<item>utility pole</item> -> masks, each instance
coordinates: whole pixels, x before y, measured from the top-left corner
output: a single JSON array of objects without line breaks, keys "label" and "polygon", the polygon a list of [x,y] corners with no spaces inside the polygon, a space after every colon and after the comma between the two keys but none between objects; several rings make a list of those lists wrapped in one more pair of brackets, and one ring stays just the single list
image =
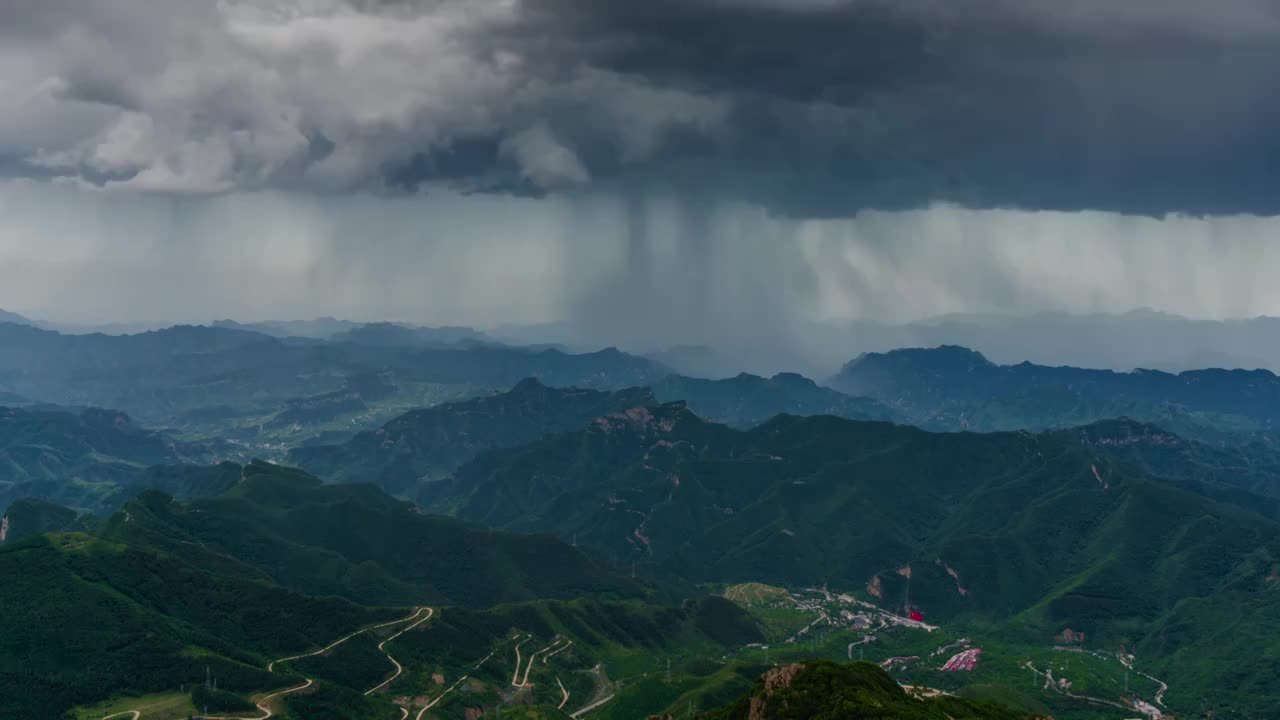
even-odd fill
[{"label": "utility pole", "polygon": [[666,682],[670,684],[671,678],[671,665],[669,657],[666,662],[666,672],[665,674]]},{"label": "utility pole", "polygon": [[1129,692],[1129,672],[1130,671],[1126,670],[1125,675],[1125,689],[1124,691],[1127,696]]},{"label": "utility pole", "polygon": [[211,688],[211,680],[210,667],[206,664],[206,674],[205,689],[208,690]]},{"label": "utility pole", "polygon": [[631,564],[631,579],[635,579],[636,575],[635,566],[635,561],[633,560]]}]

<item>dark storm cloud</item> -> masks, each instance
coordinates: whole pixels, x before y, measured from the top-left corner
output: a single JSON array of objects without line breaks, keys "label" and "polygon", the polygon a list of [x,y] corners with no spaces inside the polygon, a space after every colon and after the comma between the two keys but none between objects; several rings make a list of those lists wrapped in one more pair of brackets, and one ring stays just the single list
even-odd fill
[{"label": "dark storm cloud", "polygon": [[534,44],[562,68],[581,63],[725,98],[731,109],[717,135],[714,162],[691,162],[689,172],[708,171],[738,191],[796,214],[844,214],[863,207],[903,208],[941,199],[968,205],[1066,209],[1092,208],[1145,213],[1275,212],[1280,206],[1276,160],[1280,158],[1280,95],[1268,91],[1268,78],[1280,69],[1275,3],[1232,3],[1212,8],[1173,3],[1126,3],[1120,12],[1102,3],[902,2],[785,3],[701,2],[598,3],[585,0],[543,0],[525,5]]},{"label": "dark storm cloud", "polygon": [[28,97],[0,120],[0,154],[23,156],[34,174],[62,174],[115,188],[200,193],[267,187],[411,191],[437,181],[468,191],[535,194],[594,186],[631,193],[655,186],[705,188],[794,216],[847,215],[864,208],[905,209],[942,201],[977,207],[1115,210],[1134,214],[1280,212],[1280,95],[1270,88],[1280,64],[1280,29],[1274,0],[1103,2],[1099,0],[897,0],[542,0],[343,3],[338,0],[203,2],[79,4],[29,3],[5,22],[6,45],[0,87]]}]

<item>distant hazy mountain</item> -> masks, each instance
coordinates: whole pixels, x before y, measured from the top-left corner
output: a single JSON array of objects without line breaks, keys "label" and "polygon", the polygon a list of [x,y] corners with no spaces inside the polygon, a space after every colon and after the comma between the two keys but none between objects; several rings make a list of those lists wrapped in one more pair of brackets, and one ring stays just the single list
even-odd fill
[{"label": "distant hazy mountain", "polygon": [[[1145,367],[1173,372],[1210,367],[1254,369],[1265,368],[1280,372],[1280,318],[1263,317],[1228,321],[1195,320],[1148,310],[1141,310],[1120,314],[1072,315],[1058,312],[1018,316],[969,314],[945,316],[899,326],[861,321],[840,328],[849,353],[884,352],[900,348],[957,345],[972,348],[999,363],[1030,362],[1040,364],[1128,370]],[[840,343],[823,341],[832,348]]]},{"label": "distant hazy mountain", "polygon": [[780,414],[805,415],[829,415],[862,420],[891,420],[894,413],[882,402],[864,397],[853,397],[829,388],[817,385],[814,381],[794,373],[781,373],[769,378],[744,373],[735,377],[717,380],[670,375],[652,386],[659,402],[685,401],[693,412],[702,417],[737,427],[750,427]]},{"label": "distant hazy mountain", "polygon": [[978,352],[954,345],[929,349],[908,349],[866,354],[848,363],[828,384],[847,393],[873,397],[890,406],[908,422],[930,429],[963,429],[979,431],[1052,428],[1080,425],[1108,418],[1131,417],[1204,439],[1239,433],[1268,432],[1280,428],[1280,378],[1266,370],[1196,370],[1173,374],[1149,369],[1130,372],[1035,365],[1026,362],[1015,365],[997,365]]},{"label": "distant hazy mountain", "polygon": [[[330,406],[351,388],[350,378],[378,376],[394,388],[395,397],[383,399],[402,408],[421,406],[433,397],[452,397],[510,387],[523,378],[534,377],[557,386],[618,388],[649,384],[670,372],[655,362],[610,349],[584,354],[489,345],[436,347],[293,340],[230,327],[183,326],[134,335],[68,335],[12,324],[0,324],[0,392],[54,404],[121,408],[149,426],[170,426],[200,423],[202,433],[217,431],[217,424],[257,418],[252,427],[265,426],[282,410],[305,418],[313,400]],[[355,413],[340,419],[347,430],[359,431],[363,409],[353,405]],[[362,393],[361,403],[373,397]],[[336,419],[331,412],[323,421]]]},{"label": "distant hazy mountain", "polygon": [[31,321],[21,315],[0,309],[0,323],[9,323],[21,325],[32,325]]},{"label": "distant hazy mountain", "polygon": [[361,344],[391,346],[444,347],[470,344],[497,344],[494,340],[485,334],[468,327],[413,327],[392,323],[370,323],[336,333],[329,338],[335,342],[348,342]]},{"label": "distant hazy mountain", "polygon": [[361,327],[364,323],[336,319],[329,316],[310,320],[266,321],[243,323],[228,319],[213,322],[211,326],[254,331],[276,337],[297,337],[326,340],[339,333]]},{"label": "distant hazy mountain", "polygon": [[345,444],[296,448],[289,453],[289,462],[325,478],[347,482],[374,482],[392,494],[416,493],[417,482],[438,479],[484,450],[517,446],[551,433],[582,429],[595,417],[656,402],[651,392],[640,387],[613,392],[574,388],[562,389],[549,387],[534,379],[526,379],[507,392],[411,411],[392,420],[377,430],[363,432]]}]

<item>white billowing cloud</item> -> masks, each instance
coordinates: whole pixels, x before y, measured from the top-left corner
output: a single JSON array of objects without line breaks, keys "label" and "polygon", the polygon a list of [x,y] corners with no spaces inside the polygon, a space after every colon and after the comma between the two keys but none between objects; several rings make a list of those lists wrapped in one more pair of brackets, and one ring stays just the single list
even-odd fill
[{"label": "white billowing cloud", "polygon": [[505,139],[500,151],[509,154],[515,158],[524,176],[541,187],[555,187],[587,183],[591,176],[573,151],[561,144],[544,123],[540,123]]},{"label": "white billowing cloud", "polygon": [[503,144],[528,180],[547,188],[584,182],[589,176],[570,144],[545,124],[544,117],[564,110],[631,161],[651,154],[667,129],[715,121],[717,103],[681,90],[661,89],[606,71],[584,71],[560,77],[541,77],[516,50],[504,48],[496,34],[515,21],[518,6],[511,0],[478,3],[461,0],[370,10],[337,0],[284,0],[279,2],[174,0],[159,10],[154,4],[132,0],[87,6],[63,0],[31,6],[29,19],[0,42],[0,58],[11,61],[0,73],[0,86],[23,101],[0,119],[0,149],[53,172],[100,177],[107,188],[207,193],[275,186],[332,190],[377,188],[386,170],[418,154],[446,150],[461,140],[476,138]]}]

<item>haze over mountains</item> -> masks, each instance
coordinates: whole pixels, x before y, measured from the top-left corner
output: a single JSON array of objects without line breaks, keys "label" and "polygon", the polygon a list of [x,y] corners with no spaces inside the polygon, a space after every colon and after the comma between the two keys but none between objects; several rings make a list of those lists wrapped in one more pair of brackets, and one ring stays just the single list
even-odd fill
[{"label": "haze over mountains", "polygon": [[[857,354],[906,348],[960,345],[977,350],[999,364],[1033,363],[1128,371],[1139,367],[1174,372],[1215,367],[1280,371],[1280,319],[1267,316],[1226,320],[1193,319],[1143,308],[1122,313],[1089,313],[1043,312],[1032,314],[958,313],[899,323],[867,321],[807,322],[785,337],[764,337],[750,343],[710,345],[651,342],[624,347],[627,351],[651,357],[679,372],[699,377],[728,377],[744,371],[769,375],[787,371],[825,378]],[[430,327],[401,322],[364,322],[329,318],[244,322],[225,319],[207,323],[212,327],[248,330],[279,338],[342,339],[344,332],[364,335],[345,338],[356,342],[445,346],[457,343],[559,346],[577,353],[619,343],[618,339],[563,323],[525,326],[501,325],[486,329],[463,327]],[[103,333],[115,335],[165,328],[165,324],[142,326],[126,324],[91,325],[36,321],[0,309],[0,321],[29,325],[71,334]]]},{"label": "haze over mountains", "polygon": [[[818,707],[845,692],[897,706],[884,677],[928,676],[930,685],[970,697],[972,717],[1018,717],[1027,712],[1091,720],[1090,702],[1020,683],[1065,634],[1088,675],[1053,666],[1103,703],[1186,712],[1204,702],[1244,718],[1280,700],[1266,663],[1232,664],[1280,634],[1275,567],[1280,567],[1280,381],[1268,370],[1198,369],[1177,373],[997,363],[965,347],[907,348],[852,357],[838,372],[814,380],[797,373],[695,377],[615,348],[582,352],[505,343],[470,329],[320,321],[174,327],[134,335],[67,335],[27,325],[2,324],[0,354],[0,562],[25,581],[5,588],[7,655],[29,658],[25,667],[0,667],[5,712],[36,718],[164,700],[182,708],[209,701],[235,715],[269,691],[309,686],[270,704],[285,717],[390,718],[419,696],[440,700],[439,717],[466,717],[486,707],[521,705],[555,719],[574,706],[620,720],[692,706],[711,717],[738,717],[740,702],[768,703],[755,678],[772,671],[759,646],[793,661],[853,659],[854,647],[886,665],[886,676],[807,665],[784,686],[802,694],[815,673],[835,685],[806,700]],[[986,648],[971,679],[937,669],[928,656],[960,642]],[[1128,694],[1120,685],[1131,654],[1159,689]],[[181,688],[201,681],[193,652],[221,678],[218,690]],[[116,650],[146,627],[167,627],[167,637]],[[13,623],[39,606],[54,622],[20,629]],[[74,637],[93,638],[82,653],[56,652]],[[62,679],[31,681],[31,673],[57,667]],[[676,658],[672,681],[661,671],[665,658]],[[115,597],[109,620],[95,609]]]}]

